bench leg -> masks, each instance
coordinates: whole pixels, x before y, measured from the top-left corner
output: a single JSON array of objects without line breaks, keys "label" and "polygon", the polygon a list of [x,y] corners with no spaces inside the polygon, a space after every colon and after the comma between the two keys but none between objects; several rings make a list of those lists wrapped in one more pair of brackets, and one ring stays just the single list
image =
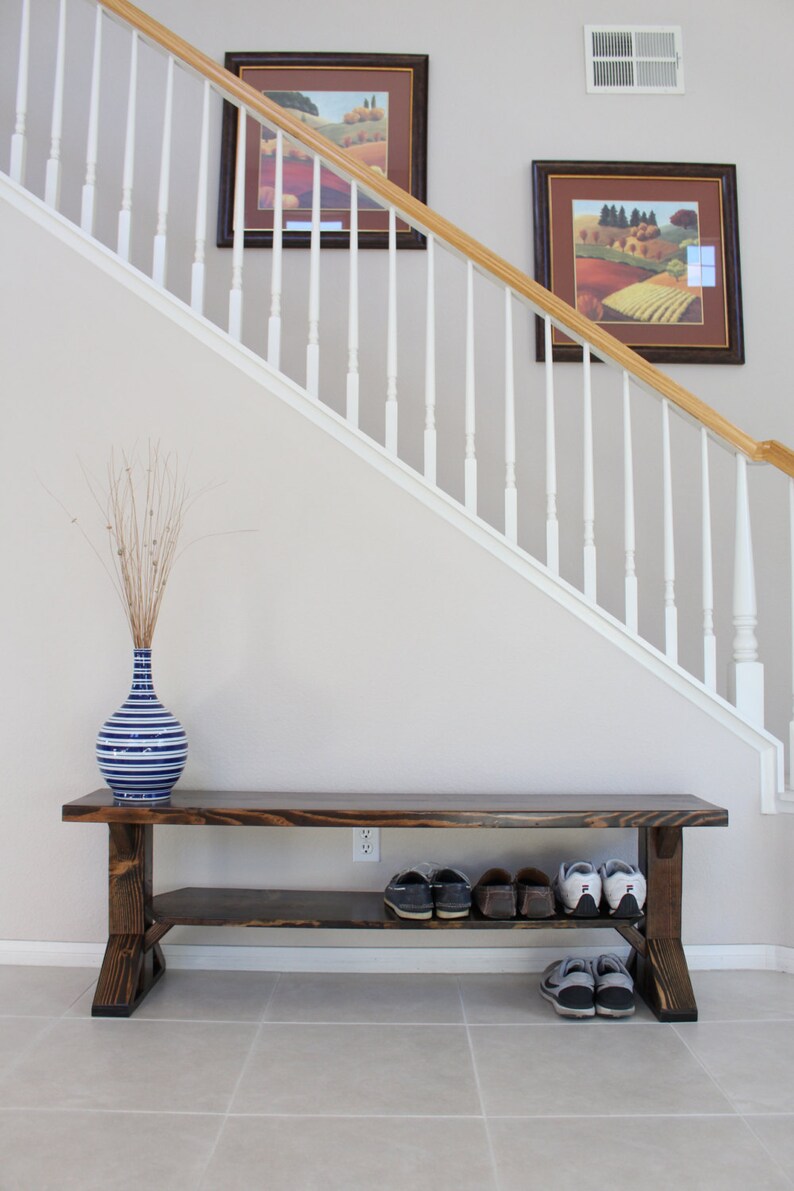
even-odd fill
[{"label": "bench leg", "polygon": [[643,996],[659,1020],[667,1022],[697,1020],[697,1007],[681,940],[682,851],[683,845],[682,828],[644,828],[640,830],[640,864],[648,879],[644,954],[638,957],[638,983]]},{"label": "bench leg", "polygon": [[111,824],[109,830],[109,937],[92,1007],[92,1017],[128,1017],[163,974],[165,963],[161,949],[154,940],[147,948],[145,935],[152,894],[152,861],[153,827],[133,824]]}]

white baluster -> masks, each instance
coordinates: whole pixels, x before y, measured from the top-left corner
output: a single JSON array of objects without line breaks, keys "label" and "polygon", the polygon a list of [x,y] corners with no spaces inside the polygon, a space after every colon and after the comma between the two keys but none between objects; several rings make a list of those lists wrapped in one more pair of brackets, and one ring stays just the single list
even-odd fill
[{"label": "white baluster", "polygon": [[12,180],[24,184],[26,153],[26,136],[27,100],[30,47],[30,13],[29,0],[23,0],[21,18],[18,71],[15,113],[15,125],[11,140],[9,173]]},{"label": "white baluster", "polygon": [[428,482],[435,485],[437,481],[437,436],[435,415],[436,405],[435,315],[434,244],[434,237],[428,233],[426,244],[426,341],[425,364],[425,417],[424,440],[424,475]]},{"label": "white baluster", "polygon": [[167,67],[165,101],[164,106],[159,188],[158,193],[158,207],[157,228],[154,240],[152,280],[159,285],[165,287],[167,242],[167,226],[169,201],[172,125],[174,58],[169,55]]},{"label": "white baluster", "polygon": [[60,202],[61,152],[65,62],[66,18],[66,0],[60,0],[59,8],[56,55],[53,91],[50,152],[46,167],[45,182],[45,202],[57,210]]},{"label": "white baluster", "polygon": [[665,636],[665,653],[672,662],[677,663],[678,657],[678,641],[677,610],[675,600],[675,572],[674,527],[672,484],[672,471],[669,403],[666,398],[662,403],[663,473],[664,568]]},{"label": "white baluster", "polygon": [[228,330],[231,337],[239,341],[242,336],[243,291],[242,287],[245,221],[245,173],[247,118],[245,109],[240,105],[238,112],[233,224],[232,273],[229,301]]},{"label": "white baluster", "polygon": [[281,323],[283,225],[283,134],[279,128],[276,133],[273,223],[271,278],[271,306],[268,324],[268,344],[267,355],[268,363],[275,369],[280,369]]},{"label": "white baluster", "polygon": [[350,205],[349,281],[348,326],[348,362],[346,388],[346,416],[351,425],[358,426],[359,415],[359,315],[358,264],[358,209],[357,186],[355,182],[351,182]]},{"label": "white baluster", "polygon": [[716,691],[717,684],[716,661],[716,639],[714,631],[713,558],[712,543],[712,530],[708,444],[708,434],[705,427],[701,427],[702,543],[702,585],[703,619],[704,683],[709,689]]},{"label": "white baluster", "polygon": [[467,261],[467,304],[466,327],[465,384],[465,451],[464,474],[464,505],[469,511],[477,513],[477,465],[475,445],[475,368],[473,283],[474,279],[473,262]]},{"label": "white baluster", "polygon": [[583,557],[584,591],[585,596],[595,602],[597,593],[597,562],[595,538],[594,448],[593,439],[591,368],[590,349],[586,343],[583,347],[583,501],[584,535]]},{"label": "white baluster", "polygon": [[191,308],[199,314],[203,314],[205,285],[205,257],[207,226],[207,199],[209,144],[210,82],[205,81],[203,88],[203,96],[196,206],[194,259],[191,270]]},{"label": "white baluster", "polygon": [[87,140],[85,181],[82,191],[81,214],[81,229],[89,235],[93,235],[97,165],[101,56],[103,7],[97,5],[96,13]]},{"label": "white baluster", "polygon": [[397,293],[396,280],[397,260],[396,237],[396,213],[394,208],[389,208],[388,258],[387,364],[387,389],[385,415],[385,448],[396,455],[398,448],[398,424],[397,379],[398,362],[397,355]]},{"label": "white baluster", "polygon": [[131,42],[129,83],[126,120],[125,145],[122,185],[122,198],[118,221],[117,248],[118,254],[123,260],[128,261],[130,252],[132,201],[134,174],[135,140],[137,100],[137,79],[138,33],[133,29]]},{"label": "white baluster", "polygon": [[747,475],[747,462],[744,455],[737,452],[735,555],[734,566],[733,621],[735,632],[733,644],[733,660],[729,672],[729,694],[737,709],[753,723],[763,727],[764,717],[764,688],[763,665],[758,659],[758,643],[755,633],[757,622],[757,609]]},{"label": "white baluster", "polygon": [[[791,621],[792,661],[792,689],[794,693],[794,479],[790,478],[788,483],[789,493],[790,550],[790,558],[791,578],[790,587]],[[789,779],[788,783],[789,789],[794,783],[794,696],[793,694],[792,715],[789,728]]]},{"label": "white baluster", "polygon": [[320,241],[321,179],[320,158],[315,154],[313,174],[313,188],[310,251],[309,305],[306,381],[306,388],[309,395],[316,398],[319,394],[319,350],[320,274]]},{"label": "white baluster", "polygon": [[514,362],[512,304],[512,293],[509,287],[505,287],[505,535],[511,542],[517,542],[518,530],[518,510],[516,476],[516,440],[515,407]]},{"label": "white baluster", "polygon": [[630,382],[629,374],[623,370],[623,436],[624,458],[624,516],[625,586],[625,623],[628,630],[636,634],[638,630],[638,583],[636,574],[635,507]]},{"label": "white baluster", "polygon": [[550,316],[544,318],[546,421],[546,565],[555,574],[559,574],[559,526],[557,508],[557,480],[555,410],[552,349],[552,326]]}]

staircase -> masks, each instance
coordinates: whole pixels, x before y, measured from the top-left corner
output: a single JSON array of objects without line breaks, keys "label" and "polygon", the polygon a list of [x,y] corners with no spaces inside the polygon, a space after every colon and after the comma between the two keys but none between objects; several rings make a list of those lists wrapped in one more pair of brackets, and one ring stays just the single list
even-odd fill
[{"label": "staircase", "polygon": [[[482,576],[510,571],[509,618],[522,656],[542,655],[544,634],[568,643],[561,665],[579,667],[590,683],[577,714],[593,714],[602,675],[652,701],[659,684],[675,694],[675,707],[727,730],[757,755],[760,805],[765,813],[794,806],[784,788],[782,739],[790,734],[792,669],[785,643],[791,623],[759,624],[756,589],[791,581],[791,560],[781,568],[779,543],[790,536],[786,518],[794,507],[794,453],[776,442],[757,442],[583,316],[433,211],[355,160],[124,0],[60,2],[57,15],[22,0],[2,13],[4,39],[19,45],[19,61],[7,176],[1,190],[8,207],[135,295],[239,373],[289,409],[480,550]],[[343,252],[323,252],[319,187],[315,185],[308,252],[284,251],[284,213],[277,198],[271,251],[246,248],[242,200],[246,139],[238,137],[233,244],[227,255],[206,251],[213,204],[211,166],[223,103],[270,131],[279,176],[287,146],[296,145],[350,186],[353,231]],[[361,254],[354,219],[362,195],[388,213],[388,249]],[[46,45],[55,65],[50,90],[30,87],[31,47]],[[555,365],[549,348],[554,327],[583,347],[582,365]],[[539,699],[530,711],[547,733],[572,708]],[[397,252],[397,228],[405,224],[427,238],[424,253]],[[547,347],[542,367],[529,362],[534,317],[541,318]],[[645,741],[624,741],[628,774],[637,775]],[[381,529],[386,536],[410,520],[403,502]],[[752,524],[762,518],[765,529],[763,554],[753,548]],[[455,547],[439,528],[436,544],[454,556]],[[465,682],[468,641],[462,641],[460,679]],[[64,79],[80,79],[68,103]],[[627,713],[620,730],[633,731]]]}]

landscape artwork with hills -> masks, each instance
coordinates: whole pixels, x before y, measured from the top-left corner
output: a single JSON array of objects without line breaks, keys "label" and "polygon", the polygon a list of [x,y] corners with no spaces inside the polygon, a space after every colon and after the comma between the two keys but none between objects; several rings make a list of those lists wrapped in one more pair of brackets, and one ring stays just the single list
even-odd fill
[{"label": "landscape artwork with hills", "polygon": [[[321,134],[360,163],[368,166],[385,178],[388,173],[388,92],[376,92],[363,95],[357,91],[263,91],[265,95],[309,127]],[[283,207],[285,211],[312,208],[313,159],[311,154],[284,138],[283,151]],[[260,210],[272,210],[274,204],[276,138],[270,130],[262,127],[258,189],[258,206]],[[329,170],[321,169],[321,208],[325,210],[350,210],[350,185]],[[361,207],[376,206],[360,194],[357,202]]]},{"label": "landscape artwork with hills", "polygon": [[707,284],[707,273],[692,268],[691,261],[700,261],[699,214],[697,202],[637,202],[629,200],[613,202],[573,199],[572,222],[574,243],[576,306],[580,313],[598,323],[628,323],[666,325],[703,324],[702,284]]}]

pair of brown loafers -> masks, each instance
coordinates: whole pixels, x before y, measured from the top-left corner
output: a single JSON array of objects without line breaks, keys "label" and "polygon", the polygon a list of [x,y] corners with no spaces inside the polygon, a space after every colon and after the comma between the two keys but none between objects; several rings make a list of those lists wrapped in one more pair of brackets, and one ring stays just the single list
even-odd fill
[{"label": "pair of brown loafers", "polygon": [[512,919],[518,915],[532,919],[548,918],[555,914],[555,901],[549,877],[536,868],[526,867],[518,871],[514,877],[504,868],[493,868],[484,873],[473,889],[473,900],[484,917],[495,919]]}]

